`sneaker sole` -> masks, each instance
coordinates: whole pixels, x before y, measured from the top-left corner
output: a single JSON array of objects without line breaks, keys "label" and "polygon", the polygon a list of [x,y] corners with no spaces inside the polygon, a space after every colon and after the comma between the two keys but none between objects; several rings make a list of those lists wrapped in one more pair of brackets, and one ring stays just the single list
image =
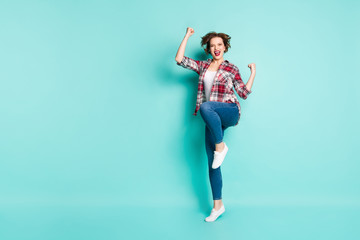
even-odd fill
[{"label": "sneaker sole", "polygon": [[222,216],[225,211],[225,208],[224,211],[219,214],[214,220],[211,220],[207,221],[206,219],[203,221],[209,222],[213,222],[217,220],[220,216]]}]

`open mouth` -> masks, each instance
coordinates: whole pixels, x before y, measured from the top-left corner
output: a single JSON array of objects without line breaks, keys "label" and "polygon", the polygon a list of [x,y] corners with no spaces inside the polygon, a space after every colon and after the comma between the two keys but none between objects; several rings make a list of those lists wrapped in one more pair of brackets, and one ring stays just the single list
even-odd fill
[{"label": "open mouth", "polygon": [[217,51],[214,51],[215,56],[219,56],[220,55],[220,51],[216,50]]}]

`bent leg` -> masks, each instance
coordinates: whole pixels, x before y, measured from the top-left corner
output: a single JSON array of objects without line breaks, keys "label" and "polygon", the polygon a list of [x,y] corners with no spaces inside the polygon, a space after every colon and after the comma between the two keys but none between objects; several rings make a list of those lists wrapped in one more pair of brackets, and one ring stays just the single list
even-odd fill
[{"label": "bent leg", "polygon": [[235,103],[210,102],[203,102],[200,107],[200,113],[207,127],[208,127],[214,138],[214,143],[217,144],[221,143],[223,140],[223,127],[228,128],[227,127],[235,125],[239,117],[239,111]]}]

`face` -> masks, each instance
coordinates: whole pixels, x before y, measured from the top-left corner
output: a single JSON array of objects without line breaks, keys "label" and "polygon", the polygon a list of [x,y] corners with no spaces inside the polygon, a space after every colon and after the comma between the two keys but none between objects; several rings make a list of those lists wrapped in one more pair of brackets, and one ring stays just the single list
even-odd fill
[{"label": "face", "polygon": [[222,58],[225,50],[226,50],[223,40],[221,37],[213,37],[210,41],[210,52],[213,58],[213,59],[218,60]]}]

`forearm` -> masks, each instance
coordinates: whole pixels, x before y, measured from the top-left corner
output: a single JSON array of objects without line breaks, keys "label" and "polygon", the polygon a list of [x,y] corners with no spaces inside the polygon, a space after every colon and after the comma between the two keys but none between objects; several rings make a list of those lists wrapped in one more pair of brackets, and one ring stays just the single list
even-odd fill
[{"label": "forearm", "polygon": [[248,81],[247,80],[246,86],[247,90],[251,91],[251,90],[255,76],[256,72],[254,71],[252,71]]},{"label": "forearm", "polygon": [[186,45],[188,40],[190,36],[187,35],[189,34],[186,34],[180,45],[176,55],[175,60],[179,63],[181,62],[184,56],[185,52]]}]

